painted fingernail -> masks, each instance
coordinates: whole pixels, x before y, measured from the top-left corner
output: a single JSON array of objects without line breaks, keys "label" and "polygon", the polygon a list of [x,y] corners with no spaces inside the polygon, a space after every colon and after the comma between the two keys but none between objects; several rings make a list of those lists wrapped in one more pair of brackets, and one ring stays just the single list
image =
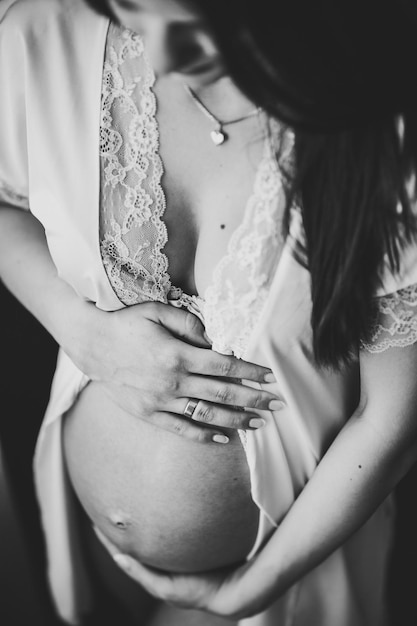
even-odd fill
[{"label": "painted fingernail", "polygon": [[266,423],[265,419],[257,417],[255,418],[250,419],[249,424],[250,427],[254,429],[257,429],[262,427],[266,425]]},{"label": "painted fingernail", "polygon": [[229,438],[225,435],[219,434],[215,434],[212,438],[213,441],[218,443],[225,444],[229,442]]},{"label": "painted fingernail", "polygon": [[116,554],[112,556],[115,562],[116,562],[118,566],[125,570],[129,569],[131,564],[130,562],[130,558],[125,555],[121,554]]},{"label": "painted fingernail", "polygon": [[273,400],[269,402],[268,408],[272,411],[277,411],[281,410],[285,407],[285,403],[279,400]]},{"label": "painted fingernail", "polygon": [[273,373],[271,372],[270,372],[264,375],[264,381],[268,383],[272,383],[277,382],[275,377]]}]

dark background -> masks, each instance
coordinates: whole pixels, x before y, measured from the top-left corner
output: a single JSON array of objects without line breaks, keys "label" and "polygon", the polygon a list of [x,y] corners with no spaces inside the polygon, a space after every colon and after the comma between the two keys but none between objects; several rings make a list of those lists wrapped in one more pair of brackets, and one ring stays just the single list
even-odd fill
[{"label": "dark background", "polygon": [[0,617],[0,626],[55,626],[55,619],[46,586],[43,540],[40,528],[39,514],[33,486],[32,459],[37,434],[49,396],[49,387],[55,367],[57,347],[54,341],[29,313],[0,285],[0,303],[2,336],[0,390]]}]

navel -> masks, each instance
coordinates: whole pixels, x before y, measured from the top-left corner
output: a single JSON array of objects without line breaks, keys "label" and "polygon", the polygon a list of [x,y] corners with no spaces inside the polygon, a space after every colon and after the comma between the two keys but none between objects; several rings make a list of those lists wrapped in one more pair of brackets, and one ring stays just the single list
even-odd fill
[{"label": "navel", "polygon": [[125,531],[130,527],[132,523],[127,514],[121,511],[114,511],[107,516],[112,526],[116,528],[121,531]]}]

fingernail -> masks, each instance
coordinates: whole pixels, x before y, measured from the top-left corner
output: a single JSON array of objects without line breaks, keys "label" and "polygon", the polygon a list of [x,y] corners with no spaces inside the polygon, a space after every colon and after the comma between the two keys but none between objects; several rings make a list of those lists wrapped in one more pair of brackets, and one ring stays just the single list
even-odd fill
[{"label": "fingernail", "polygon": [[269,402],[268,408],[272,411],[277,411],[281,410],[285,407],[285,403],[279,400],[273,400]]},{"label": "fingernail", "polygon": [[229,438],[225,435],[219,434],[215,434],[212,438],[213,441],[218,443],[225,444],[229,442]]},{"label": "fingernail", "polygon": [[262,427],[266,425],[266,423],[265,419],[257,417],[255,418],[250,419],[249,424],[250,427],[254,429],[257,429]]},{"label": "fingernail", "polygon": [[273,373],[271,372],[264,375],[264,381],[268,383],[272,383],[277,382],[275,377]]},{"label": "fingernail", "polygon": [[114,560],[122,569],[127,570],[130,568],[130,559],[128,556],[121,554],[116,554],[112,556]]}]

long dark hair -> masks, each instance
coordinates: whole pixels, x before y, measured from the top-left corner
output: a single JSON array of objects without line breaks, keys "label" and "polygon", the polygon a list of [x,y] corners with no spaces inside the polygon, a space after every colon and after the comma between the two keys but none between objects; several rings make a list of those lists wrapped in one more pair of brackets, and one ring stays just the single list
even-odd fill
[{"label": "long dark hair", "polygon": [[[367,338],[373,307],[373,295],[379,284],[385,254],[394,272],[399,269],[401,248],[415,236],[416,226],[407,184],[417,162],[417,100],[413,83],[417,54],[417,10],[412,0],[394,0],[382,3],[376,0],[226,0],[187,0],[187,4],[197,6],[206,16],[234,80],[253,101],[295,132],[294,169],[285,172],[288,197],[286,224],[288,228],[290,206],[295,200],[301,207],[306,238],[306,258],[311,277],[313,348],[318,363],[336,367],[348,361],[356,353],[360,340]],[[88,0],[91,5],[108,14],[104,0]]]}]

